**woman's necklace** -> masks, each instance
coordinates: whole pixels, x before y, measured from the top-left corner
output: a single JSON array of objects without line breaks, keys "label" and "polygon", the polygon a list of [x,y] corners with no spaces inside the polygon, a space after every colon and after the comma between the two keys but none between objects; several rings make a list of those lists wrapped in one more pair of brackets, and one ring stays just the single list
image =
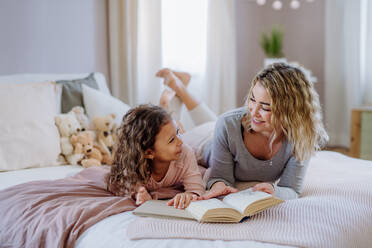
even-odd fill
[{"label": "woman's necklace", "polygon": [[[255,139],[251,136],[252,137],[248,138],[249,135],[253,135],[253,133],[249,130],[248,132],[244,132],[244,129],[242,129],[244,142],[248,150],[251,154],[254,157],[263,161],[262,165],[267,166],[273,166],[273,159],[275,155],[275,154],[280,151],[278,150],[281,146],[281,142],[273,145],[272,149],[268,148],[271,146],[267,142],[257,141],[252,140],[250,141],[256,144],[252,146],[252,143],[248,144],[248,140],[252,138]],[[261,150],[264,149],[265,151]]]}]

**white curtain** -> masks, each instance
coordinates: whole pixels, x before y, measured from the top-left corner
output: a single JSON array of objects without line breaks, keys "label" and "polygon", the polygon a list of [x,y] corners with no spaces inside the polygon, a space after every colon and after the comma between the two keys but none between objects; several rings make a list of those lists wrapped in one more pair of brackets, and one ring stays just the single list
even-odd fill
[{"label": "white curtain", "polygon": [[207,29],[207,51],[206,74],[204,88],[204,98],[209,107],[216,113],[219,114],[236,107],[236,56],[235,13],[235,0],[209,0],[208,4]]},{"label": "white curtain", "polygon": [[112,91],[114,96],[133,106],[139,103],[152,103],[157,104],[161,91],[160,82],[154,75],[161,66],[161,0],[111,0],[108,1],[109,11],[110,67],[110,72]]},{"label": "white curtain", "polygon": [[361,81],[363,96],[363,105],[372,106],[372,45],[371,47],[372,41],[372,2],[369,0],[362,0],[361,7],[362,14],[361,15],[362,28],[361,33],[362,31],[361,40],[362,38],[361,61]]},{"label": "white curtain", "polygon": [[[161,0],[108,0],[109,8],[110,63],[110,72],[113,95],[132,105],[147,102],[157,104],[162,90],[161,80],[154,76],[157,70],[162,67],[161,7]],[[206,68],[203,78],[203,86],[195,93],[211,107],[214,112],[219,114],[236,107],[236,58],[234,0],[209,0],[207,14]],[[188,14],[188,18],[193,18],[192,14]]]},{"label": "white curtain", "polygon": [[370,62],[372,58],[367,51],[371,54],[371,49],[366,41],[367,36],[371,40],[372,33],[370,31],[366,33],[366,23],[371,28],[371,22],[367,23],[365,17],[372,15],[371,10],[363,16],[364,7],[363,0],[327,0],[326,5],[326,25],[325,84],[325,116],[326,126],[330,136],[330,146],[342,146],[349,147],[350,123],[351,111],[353,107],[357,107],[365,104],[371,102],[369,97],[371,84],[371,74],[372,68]]}]

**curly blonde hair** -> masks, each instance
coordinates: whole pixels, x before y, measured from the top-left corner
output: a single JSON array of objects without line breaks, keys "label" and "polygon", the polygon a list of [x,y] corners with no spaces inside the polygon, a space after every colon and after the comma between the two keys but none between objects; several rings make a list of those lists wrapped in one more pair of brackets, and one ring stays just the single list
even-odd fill
[{"label": "curly blonde hair", "polygon": [[[252,89],[259,82],[267,91],[272,100],[271,111],[271,124],[275,127],[280,127],[287,139],[292,145],[292,153],[297,161],[302,161],[309,159],[315,151],[320,149],[325,145],[328,140],[328,136],[324,128],[322,121],[321,106],[320,108],[319,97],[312,84],[306,78],[304,74],[300,69],[284,63],[274,63],[261,71],[254,77],[247,99],[246,106],[252,94]],[[243,126],[249,130],[251,129],[250,122],[250,114],[248,110],[243,119]],[[270,146],[272,146],[273,141],[277,138],[278,134],[275,128],[271,139]]]},{"label": "curly blonde hair", "polygon": [[137,186],[141,183],[146,184],[150,177],[152,169],[152,160],[145,158],[145,152],[146,150],[153,147],[155,142],[156,136],[159,132],[161,127],[166,124],[171,120],[171,116],[162,108],[151,104],[146,104],[133,108],[127,112],[118,131],[118,141],[115,146],[114,153],[113,165],[110,172],[106,177],[107,189],[115,195],[120,196],[129,195],[135,192]]}]

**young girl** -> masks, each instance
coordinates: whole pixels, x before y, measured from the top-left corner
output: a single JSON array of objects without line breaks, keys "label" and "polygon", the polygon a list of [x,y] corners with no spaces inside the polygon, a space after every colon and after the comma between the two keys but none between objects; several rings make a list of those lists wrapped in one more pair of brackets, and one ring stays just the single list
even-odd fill
[{"label": "young girl", "polygon": [[119,132],[119,138],[114,157],[113,165],[110,172],[107,177],[107,186],[109,191],[118,196],[129,195],[134,195],[136,199],[136,204],[141,205],[146,201],[152,199],[150,192],[182,183],[185,189],[185,193],[180,193],[173,197],[167,204],[172,205],[177,208],[184,208],[188,206],[191,201],[196,199],[204,193],[204,187],[195,157],[191,149],[183,143],[180,137],[179,129],[173,119],[163,108],[152,105],[141,105],[128,111],[124,117]]}]

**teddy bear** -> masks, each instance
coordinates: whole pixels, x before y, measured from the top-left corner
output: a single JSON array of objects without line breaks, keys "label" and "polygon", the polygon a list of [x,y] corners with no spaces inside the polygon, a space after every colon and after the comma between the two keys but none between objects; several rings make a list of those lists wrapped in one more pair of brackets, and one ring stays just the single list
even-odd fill
[{"label": "teddy bear", "polygon": [[67,162],[71,164],[76,164],[78,160],[82,159],[81,158],[80,156],[73,154],[74,147],[73,146],[70,141],[70,139],[71,135],[76,134],[81,131],[82,128],[74,113],[72,112],[67,112],[69,113],[56,115],[55,118],[55,123],[59,131],[60,137],[60,141],[61,153]]},{"label": "teddy bear", "polygon": [[101,151],[103,155],[103,162],[106,164],[110,165],[112,164],[113,154],[112,155],[114,145],[117,139],[116,131],[117,129],[117,125],[115,122],[115,114],[108,114],[110,115],[99,117],[94,117],[92,121],[96,131],[97,138],[97,142]]},{"label": "teddy bear", "polygon": [[92,129],[90,125],[89,119],[88,118],[85,114],[84,112],[84,108],[80,106],[76,106],[72,108],[70,112],[73,112],[75,114],[76,118],[80,124],[82,129],[81,131],[89,130]]},{"label": "teddy bear", "polygon": [[70,140],[74,147],[74,154],[79,155],[77,154],[82,155],[82,160],[78,161],[83,167],[87,168],[93,166],[100,166],[102,161],[103,157],[100,151],[100,150],[95,147],[94,146],[94,142],[91,131],[82,131],[84,132],[80,132],[77,134],[73,134],[70,139]]}]

